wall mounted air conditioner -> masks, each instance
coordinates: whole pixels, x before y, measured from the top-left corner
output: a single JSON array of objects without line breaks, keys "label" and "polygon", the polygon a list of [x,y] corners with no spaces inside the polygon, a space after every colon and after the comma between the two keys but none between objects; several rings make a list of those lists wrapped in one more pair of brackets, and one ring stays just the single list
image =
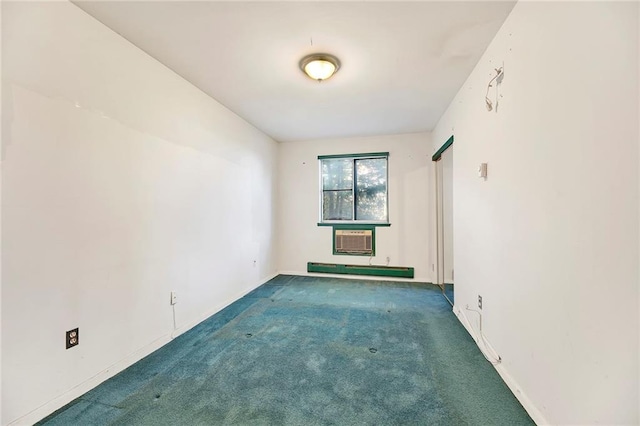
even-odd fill
[{"label": "wall mounted air conditioner", "polygon": [[373,230],[344,230],[336,229],[334,235],[335,242],[334,249],[334,254],[346,254],[369,255],[373,255]]}]

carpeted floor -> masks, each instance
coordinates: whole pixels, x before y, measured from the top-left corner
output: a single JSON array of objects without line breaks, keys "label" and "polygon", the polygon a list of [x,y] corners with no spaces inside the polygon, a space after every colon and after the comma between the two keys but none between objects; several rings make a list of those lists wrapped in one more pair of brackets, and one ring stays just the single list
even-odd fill
[{"label": "carpeted floor", "polygon": [[322,424],[367,425],[422,424],[427,425],[532,425],[532,421],[489,363],[484,358],[452,312],[439,287],[426,284],[286,276],[278,276],[157,351],[40,422],[47,425],[212,425],[221,424],[318,425]]}]

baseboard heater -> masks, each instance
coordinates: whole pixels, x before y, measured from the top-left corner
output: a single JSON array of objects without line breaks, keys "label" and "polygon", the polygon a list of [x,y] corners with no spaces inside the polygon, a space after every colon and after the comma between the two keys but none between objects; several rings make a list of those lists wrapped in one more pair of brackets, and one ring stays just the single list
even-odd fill
[{"label": "baseboard heater", "polygon": [[414,278],[414,267],[396,267],[388,266],[366,265],[355,265],[335,264],[308,262],[307,268],[307,272],[338,274],[358,275],[381,276],[408,278]]}]

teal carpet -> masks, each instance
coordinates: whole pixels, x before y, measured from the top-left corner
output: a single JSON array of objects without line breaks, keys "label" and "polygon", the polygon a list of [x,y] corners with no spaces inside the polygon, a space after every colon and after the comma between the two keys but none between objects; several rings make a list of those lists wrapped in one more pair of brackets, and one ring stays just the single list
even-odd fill
[{"label": "teal carpet", "polygon": [[532,421],[489,363],[484,358],[452,312],[439,287],[425,284],[306,277],[278,276],[165,346],[46,418],[40,423],[49,425],[192,425],[240,424],[263,425],[386,425],[409,424],[440,425],[532,425]]}]

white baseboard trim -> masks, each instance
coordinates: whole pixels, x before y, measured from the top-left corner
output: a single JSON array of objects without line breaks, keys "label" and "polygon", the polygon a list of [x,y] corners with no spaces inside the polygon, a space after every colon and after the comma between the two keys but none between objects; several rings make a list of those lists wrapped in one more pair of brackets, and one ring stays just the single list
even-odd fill
[{"label": "white baseboard trim", "polygon": [[[537,426],[543,426],[551,424],[544,416],[522,389],[503,364],[496,364],[494,367],[502,379],[530,416]],[[478,334],[471,324],[463,310],[456,304],[453,308],[454,313],[461,323],[477,344],[479,340]]]},{"label": "white baseboard trim", "polygon": [[301,276],[320,277],[339,278],[355,280],[364,280],[387,281],[402,281],[411,282],[432,284],[431,280],[425,277],[406,278],[396,277],[375,276],[361,275],[334,274],[320,273],[311,273],[304,271],[279,271],[277,275],[290,275]]},{"label": "white baseboard trim", "polygon": [[201,315],[195,320],[178,328],[172,332],[166,334],[156,339],[108,367],[89,379],[75,386],[57,397],[26,414],[8,423],[7,426],[32,425],[104,382],[168,343],[175,338],[189,330],[257,288],[278,275],[278,273],[274,273],[258,282],[258,284],[250,288],[240,292],[230,301],[222,303],[214,308]]}]

